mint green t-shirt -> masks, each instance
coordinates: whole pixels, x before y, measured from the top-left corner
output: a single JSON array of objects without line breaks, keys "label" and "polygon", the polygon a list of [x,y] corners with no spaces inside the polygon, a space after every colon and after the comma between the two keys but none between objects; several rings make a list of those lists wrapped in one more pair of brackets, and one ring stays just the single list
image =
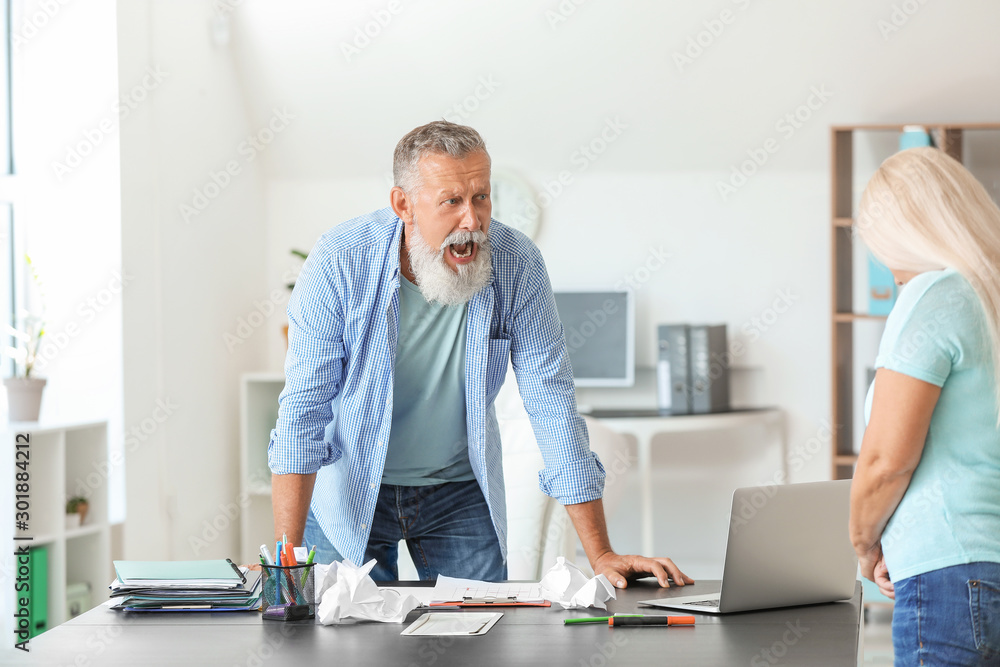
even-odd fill
[{"label": "mint green t-shirt", "polygon": [[[875,365],[942,387],[940,397],[933,413],[922,456],[904,496],[883,532],[882,547],[890,577],[895,581],[950,566],[980,561],[1000,562],[1000,432],[997,427],[997,406],[990,339],[980,299],[965,278],[953,269],[921,273],[906,284],[888,318]],[[866,399],[865,418],[869,419],[875,382]]]},{"label": "mint green t-shirt", "polygon": [[420,486],[475,479],[468,456],[464,385],[467,305],[447,306],[426,301],[417,287],[400,274],[399,307],[399,333],[395,359],[392,422],[382,480],[387,485]]}]

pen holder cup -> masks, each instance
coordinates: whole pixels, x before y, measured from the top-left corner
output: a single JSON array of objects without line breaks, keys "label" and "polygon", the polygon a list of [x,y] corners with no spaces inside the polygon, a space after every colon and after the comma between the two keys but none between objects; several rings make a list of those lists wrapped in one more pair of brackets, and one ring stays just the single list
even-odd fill
[{"label": "pen holder cup", "polygon": [[263,586],[262,591],[262,611],[264,620],[277,620],[288,621],[315,618],[315,581],[314,564],[293,566],[262,565]]}]

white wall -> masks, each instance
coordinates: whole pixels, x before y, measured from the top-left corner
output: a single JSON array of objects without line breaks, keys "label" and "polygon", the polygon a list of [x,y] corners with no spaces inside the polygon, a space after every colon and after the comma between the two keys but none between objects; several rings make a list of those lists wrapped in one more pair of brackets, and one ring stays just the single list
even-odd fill
[{"label": "white wall", "polygon": [[[125,429],[140,429],[128,453],[128,517],[124,545],[127,558],[208,558],[235,555],[238,541],[238,461],[237,390],[239,373],[259,368],[264,347],[252,340],[230,352],[224,340],[263,289],[265,227],[259,161],[249,161],[239,150],[247,135],[258,130],[246,116],[229,49],[210,40],[210,22],[215,13],[209,1],[174,2],[132,1],[118,3],[120,74],[122,82],[141,80],[147,70],[161,73],[162,82],[134,112],[134,123],[122,127],[122,239],[125,270],[135,277],[124,298]],[[231,162],[233,175],[220,175]]]},{"label": "white wall", "polygon": [[[639,364],[651,364],[653,325],[666,321],[723,321],[747,348],[742,363],[757,402],[785,408],[793,450],[821,433],[829,412],[829,125],[860,122],[996,121],[1000,98],[996,26],[1000,7],[970,0],[927,4],[856,0],[833,4],[792,2],[560,2],[469,3],[456,1],[386,3],[271,2],[216,3],[217,12],[231,20],[231,45],[214,48],[208,41],[209,2],[123,2],[119,10],[122,81],[155,64],[172,73],[132,129],[122,129],[124,261],[138,276],[125,301],[127,426],[148,416],[155,399],[169,397],[183,406],[130,457],[129,516],[141,522],[128,541],[133,555],[166,551],[178,557],[192,554],[183,544],[237,492],[235,378],[240,370],[281,370],[286,274],[295,267],[289,248],[309,249],[320,232],[349,217],[386,205],[392,148],[406,130],[443,115],[474,125],[487,138],[496,166],[518,171],[541,191],[566,171],[571,182],[547,207],[538,241],[556,286],[613,284],[641,268],[652,248],[664,248],[672,258],[641,287],[638,296]],[[722,476],[672,454],[660,478],[665,508],[680,476],[706,480],[705,494],[726,496],[735,483],[764,482],[774,472],[753,459],[753,438],[726,435],[709,444],[741,467]],[[277,108],[295,117],[192,224],[183,224],[176,207],[229,159],[242,159],[236,145],[247,133],[267,125]],[[719,187],[738,165],[767,145],[775,149],[747,182],[723,198]],[[793,482],[824,478],[830,473],[826,446],[793,471]],[[625,126],[592,162],[578,152],[616,118]],[[772,320],[770,309],[785,289],[795,297],[788,311]],[[705,46],[680,68],[674,58],[700,39]],[[213,543],[212,552],[225,553],[236,544],[227,535]],[[702,445],[693,440],[669,448],[674,454]],[[620,546],[630,548],[631,531],[619,530]],[[256,311],[258,325],[236,329]],[[370,31],[366,46],[357,31]]]}]

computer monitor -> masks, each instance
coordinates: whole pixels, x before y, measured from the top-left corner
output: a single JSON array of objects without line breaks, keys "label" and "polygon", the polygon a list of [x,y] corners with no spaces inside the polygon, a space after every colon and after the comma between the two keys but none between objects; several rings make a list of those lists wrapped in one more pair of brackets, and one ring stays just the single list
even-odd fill
[{"label": "computer monitor", "polygon": [[630,291],[598,291],[566,290],[554,292],[559,316],[564,328],[575,384],[582,387],[603,387],[630,386],[634,383],[634,298]]}]

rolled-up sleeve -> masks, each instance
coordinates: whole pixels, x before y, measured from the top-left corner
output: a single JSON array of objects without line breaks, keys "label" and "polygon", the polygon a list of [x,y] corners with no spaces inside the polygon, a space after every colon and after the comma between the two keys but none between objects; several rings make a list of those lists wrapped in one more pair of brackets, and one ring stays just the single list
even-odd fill
[{"label": "rolled-up sleeve", "polygon": [[515,292],[516,309],[513,316],[511,358],[520,393],[531,422],[544,462],[544,467],[539,473],[539,486],[542,491],[564,505],[588,502],[603,497],[605,471],[598,457],[590,450],[588,433],[583,418],[578,414],[572,373],[562,325],[559,319],[549,278],[540,254],[534,248],[535,256],[520,277]]},{"label": "rolled-up sleeve", "polygon": [[344,361],[344,318],[337,287],[335,257],[322,247],[322,239],[308,256],[297,280],[287,308],[289,323],[289,348],[285,363],[286,384],[279,398],[278,418],[268,446],[268,461],[271,471],[276,474],[309,474],[340,457],[341,452],[334,444],[326,441],[325,432],[333,417],[332,403],[341,387]]}]

